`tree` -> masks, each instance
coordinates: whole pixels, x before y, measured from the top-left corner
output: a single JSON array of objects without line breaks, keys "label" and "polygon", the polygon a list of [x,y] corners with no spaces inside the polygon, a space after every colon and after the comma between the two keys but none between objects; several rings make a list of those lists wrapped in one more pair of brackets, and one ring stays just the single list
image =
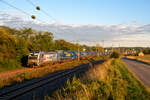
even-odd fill
[{"label": "tree", "polygon": [[21,29],[21,30],[20,34],[21,32],[20,36],[21,35],[23,39],[28,41],[33,34],[34,36],[36,32],[33,30],[31,29],[33,28],[25,28]]},{"label": "tree", "polygon": [[116,51],[112,52],[112,54],[110,56],[110,58],[119,58],[120,54]]},{"label": "tree", "polygon": [[35,49],[35,45],[36,46],[38,50],[44,51],[48,51],[52,50],[53,40],[53,36],[51,32],[39,32],[34,38],[33,36],[31,42],[32,40],[32,44],[34,47]]}]

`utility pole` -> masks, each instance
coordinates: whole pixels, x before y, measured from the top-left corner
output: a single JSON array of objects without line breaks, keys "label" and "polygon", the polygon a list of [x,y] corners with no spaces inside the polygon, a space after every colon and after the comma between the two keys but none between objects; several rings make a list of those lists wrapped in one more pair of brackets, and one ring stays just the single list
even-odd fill
[{"label": "utility pole", "polygon": [[120,53],[120,42],[119,44],[119,55]]},{"label": "utility pole", "polygon": [[104,55],[105,54],[104,47],[104,40],[102,40],[102,46]]},{"label": "utility pole", "polygon": [[112,49],[112,53],[113,51],[113,42],[111,47]]},{"label": "utility pole", "polygon": [[101,50],[99,50],[100,48],[100,44],[98,43],[96,44],[97,50],[97,56],[100,56],[99,52],[100,53],[99,51]]},{"label": "utility pole", "polygon": [[79,52],[80,48],[79,50],[80,45],[77,40],[78,50],[78,61],[80,61],[80,50]]}]

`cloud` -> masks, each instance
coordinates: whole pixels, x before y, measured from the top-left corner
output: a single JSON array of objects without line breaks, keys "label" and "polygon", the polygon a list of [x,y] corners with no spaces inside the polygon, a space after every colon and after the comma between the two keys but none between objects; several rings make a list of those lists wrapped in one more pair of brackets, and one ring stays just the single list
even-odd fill
[{"label": "cloud", "polygon": [[[118,44],[122,44],[122,46],[150,46],[149,44],[146,44],[150,37],[150,24],[146,25],[138,26],[140,25],[127,25],[123,24],[111,25],[92,25],[94,24],[82,25],[72,24],[68,25],[55,23],[50,23],[52,24],[45,23],[27,18],[28,16],[23,15],[19,16],[20,15],[15,15],[9,14],[5,12],[0,12],[0,25],[5,25],[13,28],[17,28],[30,27],[37,30],[48,31],[52,32],[54,35],[55,39],[64,39],[68,41],[82,41],[80,42],[85,43],[89,44],[89,42],[94,43],[96,43],[92,41],[97,41],[102,42],[100,41],[105,40],[105,46],[112,46],[112,44],[116,46],[118,46]],[[145,44],[142,42],[145,41]]]}]

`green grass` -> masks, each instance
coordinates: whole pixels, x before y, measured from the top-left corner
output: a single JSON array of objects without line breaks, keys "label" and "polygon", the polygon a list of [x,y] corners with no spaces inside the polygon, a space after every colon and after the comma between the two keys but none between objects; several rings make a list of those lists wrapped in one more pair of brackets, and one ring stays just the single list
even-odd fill
[{"label": "green grass", "polygon": [[125,82],[127,86],[126,92],[127,94],[126,99],[129,100],[150,100],[150,92],[148,92],[146,87],[138,80],[134,77],[132,73],[128,70],[122,62],[123,61],[118,60],[114,60],[112,63],[113,66],[118,68],[115,68],[120,72],[121,76],[121,80],[122,78]]},{"label": "green grass", "polygon": [[[68,81],[65,87],[64,88],[57,91],[49,97],[45,98],[47,100],[150,100],[150,93],[145,86],[136,79],[132,74],[125,66],[120,59],[115,59],[110,62],[112,63],[104,62],[108,64],[106,64],[100,65],[99,68],[93,69],[87,73],[86,74],[84,78],[82,76],[79,80],[75,77],[74,77],[72,82]],[[107,70],[106,72],[103,70],[105,73],[106,74],[104,79],[101,79],[100,77],[101,69],[103,69]]]}]

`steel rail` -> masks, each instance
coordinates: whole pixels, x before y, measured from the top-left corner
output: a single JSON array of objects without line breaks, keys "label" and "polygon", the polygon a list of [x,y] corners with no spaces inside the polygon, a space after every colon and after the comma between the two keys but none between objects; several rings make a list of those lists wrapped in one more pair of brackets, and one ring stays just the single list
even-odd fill
[{"label": "steel rail", "polygon": [[[81,71],[81,72],[85,70],[85,69],[89,69],[90,65],[90,63],[86,63],[88,64],[82,64],[78,66],[75,66],[75,67],[64,70],[57,72],[54,73],[49,75],[49,76],[43,78],[38,80],[32,81],[31,81],[28,83],[24,85],[18,86],[20,87],[13,88],[9,90],[2,92],[0,92],[0,100],[11,100],[21,96],[22,95],[31,91],[47,84],[53,83],[53,81],[58,80],[68,75],[73,74],[76,72]],[[93,62],[93,64],[98,64],[98,62]],[[100,60],[103,62],[106,60]]]},{"label": "steel rail", "polygon": [[83,67],[75,67],[72,69],[66,70],[68,71],[63,71],[59,73],[56,74],[44,79],[40,80],[36,82],[33,82],[24,86],[22,86],[18,88],[11,90],[1,94],[0,97],[0,99],[7,100],[11,100],[17,97],[26,93],[30,91],[32,91],[32,90],[47,84],[54,81],[55,80],[59,79],[68,75],[77,71],[85,68],[85,66]]}]

